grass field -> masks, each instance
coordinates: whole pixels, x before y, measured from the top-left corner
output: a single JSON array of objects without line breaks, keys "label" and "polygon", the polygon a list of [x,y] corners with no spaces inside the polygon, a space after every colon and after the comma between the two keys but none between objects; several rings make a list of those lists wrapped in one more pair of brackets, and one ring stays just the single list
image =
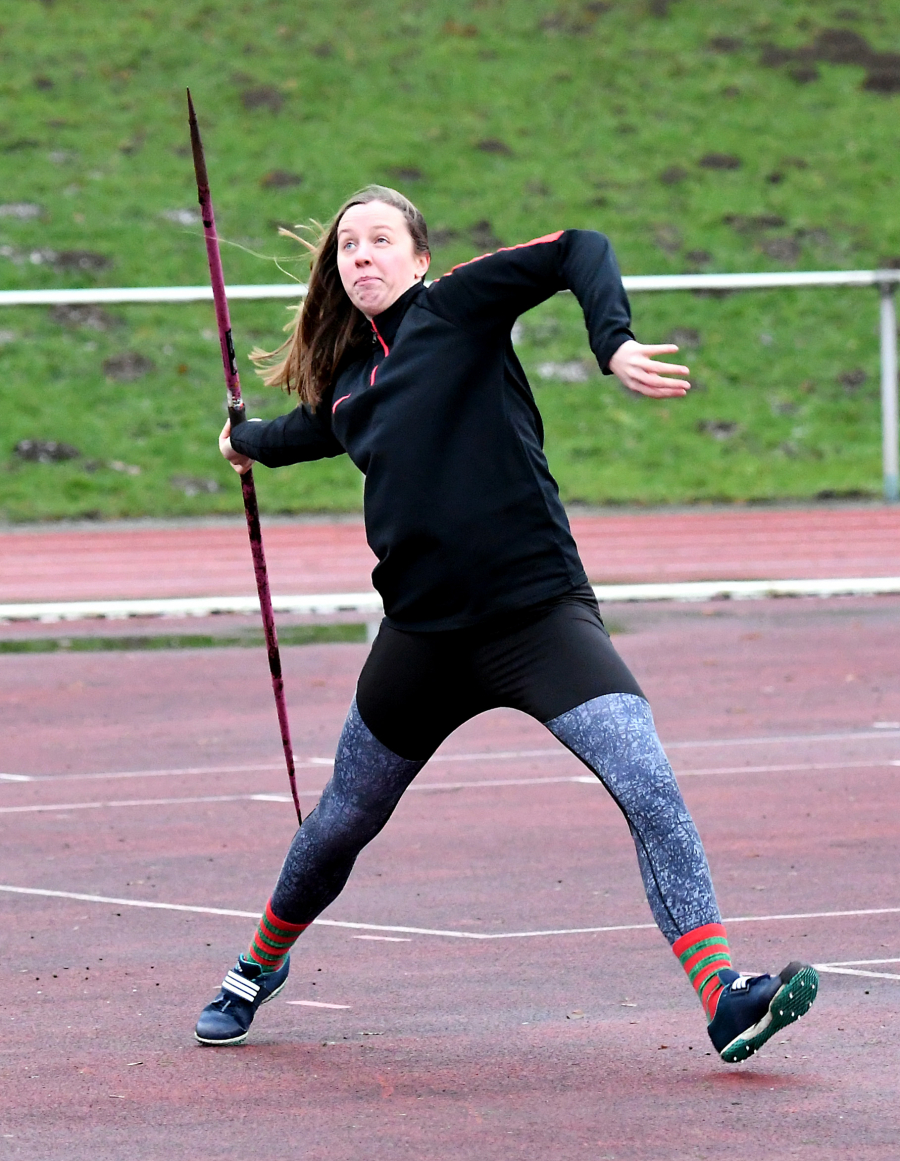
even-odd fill
[{"label": "grass field", "polygon": [[[596,227],[611,235],[625,273],[870,267],[900,260],[897,172],[900,10],[883,0],[852,7],[797,0],[710,3],[631,0],[580,3],[477,0],[469,4],[341,1],[304,9],[281,0],[157,0],[125,5],[107,0],[0,0],[0,286],[9,287],[196,284],[207,280],[185,133],[184,86],[191,84],[204,132],[230,281],[282,281],[270,256],[296,257],[275,227],[327,216],[348,192],[372,179],[399,185],[419,203],[432,227],[435,274],[479,252],[565,226]],[[518,347],[545,416],[549,457],[566,500],[590,503],[674,503],[879,494],[877,299],[872,291],[789,291],[700,298],[691,295],[639,296],[633,302],[637,334],[646,341],[680,339],[698,385],[688,399],[660,404],[629,397],[583,362],[588,352],[575,302],[558,298],[525,318]],[[56,313],[32,307],[0,311],[0,406],[2,410],[0,518],[12,520],[233,512],[241,501],[213,440],[222,416],[221,372],[209,306]],[[330,461],[290,472],[258,474],[262,504],[269,511],[356,509],[362,489],[350,463]],[[285,314],[281,304],[237,304],[233,319],[247,393],[255,414],[276,415],[286,401],[254,382],[245,355],[254,343],[276,343]],[[30,462],[13,450],[24,440],[62,441],[80,454],[57,462]]]}]

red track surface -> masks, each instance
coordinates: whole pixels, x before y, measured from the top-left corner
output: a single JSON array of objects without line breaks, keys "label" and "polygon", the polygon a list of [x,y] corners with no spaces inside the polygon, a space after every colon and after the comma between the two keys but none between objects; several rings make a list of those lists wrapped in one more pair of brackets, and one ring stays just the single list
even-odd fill
[{"label": "red track surface", "polygon": [[[692,1161],[700,1157],[887,1161],[897,1154],[900,979],[827,974],[813,1012],[745,1065],[728,1068],[711,1056],[697,1002],[664,942],[654,929],[481,941],[388,932],[394,942],[358,938],[376,932],[318,925],[302,938],[286,993],[260,1012],[246,1048],[204,1051],[191,1043],[192,1022],[253,928],[249,919],[0,893],[5,1033],[0,1061],[0,1157],[103,1161],[296,1155],[318,1161],[593,1159]],[[872,726],[900,718],[899,599],[610,609],[618,645],[642,681],[706,842],[725,916],[757,916],[899,907],[900,731]],[[1,769],[46,780],[0,784],[0,882],[36,888],[255,911],[265,900],[292,829],[290,804],[238,797],[285,791],[263,652],[225,649],[141,654],[0,655]],[[583,769],[534,722],[504,710],[476,720],[450,739],[366,853],[328,919],[484,933],[648,923],[627,828],[599,787],[574,781],[488,787],[479,782],[578,776]],[[796,954],[815,962],[900,958],[900,913],[731,923],[732,947],[746,969],[776,969]],[[286,649],[285,666],[298,754],[307,759],[330,754],[365,651],[361,645]],[[309,764],[299,771],[309,806],[328,769]],[[190,769],[194,772],[89,779],[86,773]],[[516,760],[485,753],[513,750],[550,750]],[[343,1008],[293,1006],[296,1000],[348,1005]],[[872,968],[900,975],[900,963]],[[197,802],[217,794],[239,801]]]},{"label": "red track surface", "polygon": [[[597,583],[733,579],[762,579],[900,575],[900,508],[854,507],[810,510],[740,509],[573,517],[572,524],[589,576]],[[245,532],[240,524],[189,527],[7,531],[0,534],[0,602],[69,600],[249,594],[255,591]],[[263,528],[274,592],[284,594],[367,591],[374,559],[365,541],[361,522],[266,522]]]}]

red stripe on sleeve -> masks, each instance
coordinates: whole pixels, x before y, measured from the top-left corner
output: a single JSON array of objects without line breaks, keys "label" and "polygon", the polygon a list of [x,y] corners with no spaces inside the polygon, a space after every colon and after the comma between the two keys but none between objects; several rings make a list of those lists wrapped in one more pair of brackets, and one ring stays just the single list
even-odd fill
[{"label": "red stripe on sleeve", "polygon": [[476,257],[463,263],[458,264],[451,269],[445,277],[457,270],[497,253],[512,251],[537,245],[550,243],[559,239],[562,235],[564,231],[560,230],[553,233],[513,246],[501,247],[496,250]]}]

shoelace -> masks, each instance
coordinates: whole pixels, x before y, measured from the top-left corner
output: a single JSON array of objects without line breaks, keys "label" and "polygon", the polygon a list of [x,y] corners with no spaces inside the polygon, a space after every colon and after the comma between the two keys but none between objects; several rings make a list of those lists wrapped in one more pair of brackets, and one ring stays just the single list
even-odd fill
[{"label": "shoelace", "polygon": [[227,1007],[234,1005],[239,998],[232,993],[223,991],[221,994],[213,1003],[220,1011],[227,1011]]}]

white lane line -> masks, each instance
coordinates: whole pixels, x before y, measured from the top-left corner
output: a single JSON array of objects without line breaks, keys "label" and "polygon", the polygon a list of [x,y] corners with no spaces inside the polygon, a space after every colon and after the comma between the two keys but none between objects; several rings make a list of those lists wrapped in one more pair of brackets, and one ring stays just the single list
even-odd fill
[{"label": "white lane line", "polygon": [[[287,803],[292,801],[291,796],[280,792],[261,792],[249,794],[174,797],[154,799],[121,800],[10,806],[0,807],[0,814],[51,813],[77,810],[239,802],[245,801]],[[412,783],[407,792],[435,793],[465,789],[474,789],[574,784],[598,785],[598,779],[592,774],[524,779],[492,779],[452,782]],[[876,762],[823,763],[781,765],[748,767],[731,767],[678,771],[677,777],[833,770],[860,768],[900,767],[900,759],[888,759]],[[302,789],[297,791],[299,797],[320,797],[321,789]]]},{"label": "white lane line", "polygon": [[841,967],[857,967],[874,965],[891,964],[900,963],[900,958],[889,958],[867,959],[851,961],[833,961],[821,966],[834,968]]},{"label": "white lane line", "polygon": [[[169,798],[45,804],[0,807],[0,814],[50,813],[80,810],[213,803],[244,802],[263,802],[288,803],[292,801],[291,795],[276,793],[267,793],[178,797]],[[548,784],[582,783],[593,784],[598,782],[592,774],[556,778],[495,780],[413,785],[409,790],[431,792],[469,788],[515,786],[528,786]],[[300,797],[319,797],[322,790],[297,790]]]},{"label": "white lane line", "polygon": [[411,942],[411,939],[407,937],[395,937],[379,935],[356,935],[351,937],[360,940],[395,942]]},{"label": "white lane line", "polygon": [[817,964],[813,965],[817,971],[827,974],[835,974],[867,978],[884,978],[900,981],[900,974],[881,972],[877,972],[852,968],[840,967],[824,964]]},{"label": "white lane line", "polygon": [[828,741],[848,741],[893,738],[900,737],[900,730],[879,729],[875,730],[794,735],[782,735],[763,737],[753,737],[664,742],[664,749],[723,747],[730,746],[804,743]]},{"label": "white lane line", "polygon": [[[466,789],[573,784],[598,784],[597,776],[591,774],[569,776],[523,779],[503,779],[432,783],[425,782],[421,783],[413,782],[408,788],[406,793],[417,792],[426,792],[433,793]],[[279,792],[250,795],[246,797],[256,801],[266,801],[288,803],[292,801],[291,795]],[[301,790],[300,794],[319,793]]]},{"label": "white lane line", "polygon": [[[174,776],[195,776],[223,773],[240,773],[283,769],[283,761],[244,765],[216,765],[201,767],[175,768],[48,775],[0,774],[0,780],[17,781],[65,781],[119,779]],[[861,741],[900,738],[900,730],[880,728],[876,730],[814,734],[676,741],[665,742],[665,750],[681,749],[812,743],[828,741]],[[570,753],[560,745],[551,748],[443,754],[439,752],[431,760],[432,765],[458,762],[497,761],[567,757]],[[295,761],[296,768],[332,767],[333,759],[329,757],[311,757]]]},{"label": "white lane line", "polygon": [[[0,885],[0,891],[16,894],[81,901],[150,909],[246,918],[258,920],[260,911],[251,911],[130,899],[71,892],[30,888],[8,885]],[[466,939],[477,939],[492,938],[483,934],[392,925],[384,925],[320,919],[315,920],[316,925],[355,930],[386,932],[399,932],[412,935],[427,935]],[[637,925],[641,927],[655,925]],[[631,930],[627,927],[621,930]]]},{"label": "white lane line", "polygon": [[896,767],[900,766],[900,759],[886,759],[878,761],[860,761],[813,763],[804,763],[731,767],[705,768],[690,770],[675,770],[676,778],[711,775],[817,771],[859,768],[876,768],[888,766]]},{"label": "white lane line", "polygon": [[[183,776],[229,773],[242,773],[283,769],[283,762],[259,763],[248,765],[221,765],[202,767],[132,771],[94,772],[70,774],[46,775],[0,774],[0,780],[32,782],[53,782]],[[431,759],[432,764],[482,761],[500,761],[542,758],[563,758],[569,756],[569,752],[560,745],[552,748],[512,751],[487,751],[483,752],[437,755]],[[295,760],[295,769],[308,768],[333,768],[333,758],[311,757]]]},{"label": "white lane line", "polygon": [[[169,805],[236,802],[243,801],[291,801],[290,796],[260,795],[222,795],[134,800],[118,800],[0,807],[0,814],[46,813],[111,808],[164,806]],[[317,797],[322,791],[298,791],[298,795]]]},{"label": "white lane line", "polygon": [[[654,923],[630,924],[577,928],[484,933],[331,920],[318,918],[314,921],[316,925],[375,932],[389,932],[413,935],[428,935],[459,939],[488,940],[550,936],[609,933],[657,929]],[[131,899],[0,884],[0,891],[15,894],[144,908],[257,919],[259,912]],[[879,915],[900,914],[900,907],[729,917],[722,920],[724,924],[874,916]]]},{"label": "white lane line", "polygon": [[[272,763],[257,763],[246,765],[218,765],[203,767],[153,769],[134,771],[91,772],[71,774],[41,775],[22,775],[0,774],[0,779],[7,780],[38,782],[60,782],[92,780],[126,779],[176,776],[180,777],[232,773],[249,773],[284,769],[284,761]],[[333,759],[312,758],[305,760],[295,760],[295,769],[333,766]]]},{"label": "white lane line", "polygon": [[[825,918],[858,917],[886,914],[900,914],[900,907],[874,909],[776,914],[760,916],[733,916],[722,919],[723,924],[800,920]],[[656,924],[642,924],[564,929],[535,930],[519,932],[465,933],[465,937],[490,940],[601,933],[649,929],[654,930]]]},{"label": "white lane line", "polygon": [[324,1009],[347,1010],[351,1009],[351,1005],[330,1003],[307,1000],[289,1000],[284,1002],[289,1005],[310,1007]]}]

